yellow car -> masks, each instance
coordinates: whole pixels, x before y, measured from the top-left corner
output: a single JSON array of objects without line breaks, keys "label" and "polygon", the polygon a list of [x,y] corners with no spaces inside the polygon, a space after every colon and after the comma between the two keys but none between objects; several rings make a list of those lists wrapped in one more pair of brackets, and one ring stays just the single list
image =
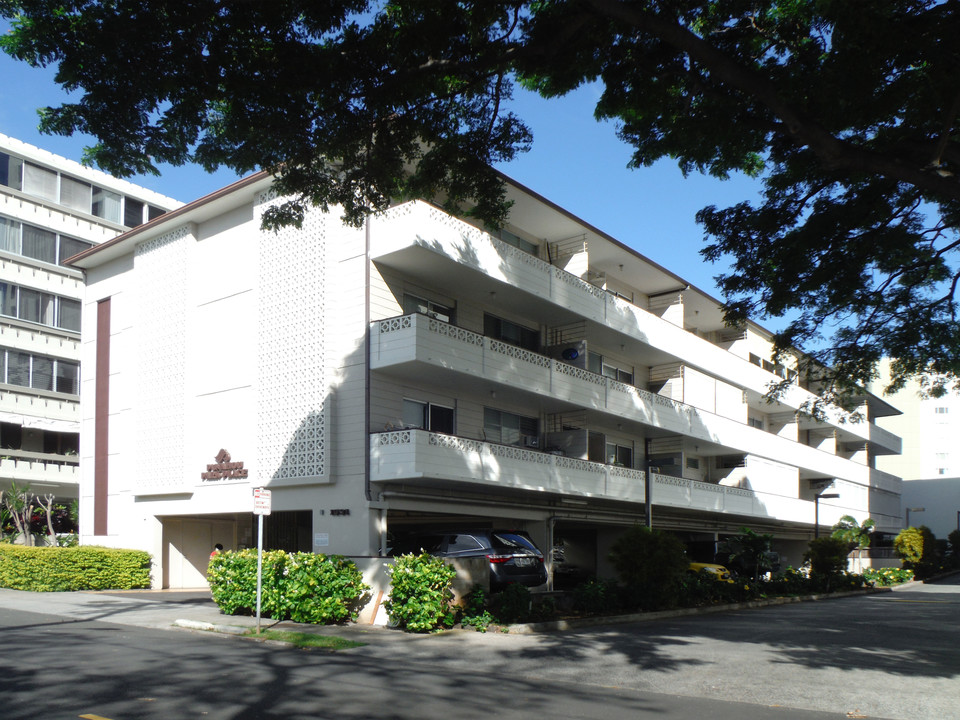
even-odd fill
[{"label": "yellow car", "polygon": [[689,571],[696,573],[703,571],[710,573],[716,580],[730,583],[734,583],[732,576],[728,569],[721,565],[712,563],[705,563],[693,562],[689,564]]}]

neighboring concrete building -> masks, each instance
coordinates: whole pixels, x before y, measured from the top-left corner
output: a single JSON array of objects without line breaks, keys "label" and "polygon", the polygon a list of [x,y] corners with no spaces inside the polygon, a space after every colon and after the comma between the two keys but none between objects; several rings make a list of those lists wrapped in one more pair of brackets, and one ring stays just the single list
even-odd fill
[{"label": "neighboring concrete building", "polygon": [[[952,393],[940,398],[924,397],[920,383],[912,380],[904,389],[888,398],[889,402],[902,411],[901,415],[886,417],[880,422],[884,427],[902,438],[903,447],[901,456],[886,456],[878,460],[878,467],[903,478],[902,509],[902,527],[925,525],[931,529],[938,538],[946,538],[951,531],[960,529],[960,418],[960,395]],[[874,387],[878,393],[889,377],[889,364],[885,360],[880,369],[880,377]]]},{"label": "neighboring concrete building", "polygon": [[14,483],[30,486],[37,494],[52,494],[63,500],[78,498],[80,356],[82,273],[63,264],[66,259],[182,204],[175,201],[0,134],[0,324],[0,491]]},{"label": "neighboring concrete building", "polygon": [[900,451],[900,439],[873,422],[894,409],[874,396],[863,395],[864,423],[847,423],[839,410],[823,423],[798,417],[796,410],[811,394],[795,385],[773,406],[763,399],[770,382],[795,375],[791,368],[771,365],[769,334],[753,323],[738,331],[724,326],[719,302],[581,220],[513,182],[507,183],[512,210],[505,230],[489,233],[424,202],[403,202],[357,229],[343,226],[336,213],[310,212],[301,229],[263,232],[260,217],[274,200],[269,175],[256,174],[81,254],[71,263],[86,274],[82,392],[83,444],[82,542],[148,549],[157,563],[154,583],[167,587],[202,586],[209,552],[217,541],[231,548],[256,545],[252,490],[264,486],[273,492],[265,542],[270,547],[361,556],[381,556],[404,528],[489,526],[525,529],[543,549],[563,547],[564,563],[605,575],[609,546],[625,526],[644,520],[647,470],[651,480],[653,525],[676,531],[693,546],[710,545],[745,526],[774,534],[784,562],[798,566],[813,531],[817,494],[838,495],[819,502],[819,523],[826,529],[843,515],[875,519],[882,531],[898,528],[900,479],[873,467],[876,456]]}]

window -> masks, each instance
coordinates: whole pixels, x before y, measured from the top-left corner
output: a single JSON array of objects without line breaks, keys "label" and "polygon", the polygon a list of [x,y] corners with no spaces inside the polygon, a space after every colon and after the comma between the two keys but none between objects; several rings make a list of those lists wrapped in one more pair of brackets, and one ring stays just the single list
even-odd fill
[{"label": "window", "polygon": [[24,224],[22,228],[22,255],[28,257],[52,264],[57,264],[57,237],[55,233],[36,227]]},{"label": "window", "polygon": [[58,202],[58,176],[56,172],[27,163],[23,164],[23,192],[54,202]]},{"label": "window", "polygon": [[447,544],[447,552],[457,552],[479,550],[484,549],[481,544],[473,535],[459,534],[452,534],[448,537]]},{"label": "window", "polygon": [[22,190],[22,159],[0,152],[0,185],[6,186],[16,190]]},{"label": "window", "polygon": [[699,458],[688,457],[686,460],[686,468],[694,470],[699,470],[700,466],[700,462]]},{"label": "window", "polygon": [[757,355],[753,353],[749,353],[749,362],[759,367],[762,366],[761,358]]},{"label": "window", "polygon": [[130,227],[134,227],[143,224],[143,219],[144,203],[128,197],[124,199],[124,206],[123,225]]},{"label": "window", "polygon": [[539,352],[540,346],[539,330],[531,329],[510,321],[485,313],[484,318],[484,335],[535,352]]},{"label": "window", "polygon": [[539,420],[534,417],[524,416],[491,408],[484,408],[484,438],[489,442],[508,445],[535,445],[539,437]]},{"label": "window", "polygon": [[455,434],[454,412],[453,408],[436,404],[404,399],[402,407],[402,418],[404,427],[424,429],[446,434]]},{"label": "window", "polygon": [[148,220],[153,220],[162,215],[167,211],[160,208],[150,205],[148,208]]},{"label": "window", "polygon": [[946,407],[940,406],[935,408],[935,413],[938,414],[948,414],[950,408]]},{"label": "window", "polygon": [[12,385],[40,390],[61,392],[74,395],[79,394],[79,363],[0,348],[0,382]]},{"label": "window", "polygon": [[75,395],[79,394],[79,363],[58,360],[56,363],[56,391]]},{"label": "window", "polygon": [[0,216],[0,250],[52,264],[63,264],[66,259],[82,251],[92,247],[92,243],[57,234],[48,230],[18,221],[14,219]]},{"label": "window", "polygon": [[91,213],[96,216],[115,223],[120,223],[121,219],[121,195],[93,185]]},{"label": "window", "polygon": [[81,305],[79,301],[61,297],[8,283],[0,282],[0,314],[27,321],[79,332],[80,328],[80,313]]},{"label": "window", "polygon": [[588,352],[588,365],[587,369],[592,372],[617,380],[623,383],[632,385],[634,380],[634,375],[632,368],[627,370],[610,363],[601,354],[593,352]]},{"label": "window", "polygon": [[409,314],[418,313],[428,315],[436,319],[446,322],[454,323],[454,308],[437,303],[409,294],[404,294],[403,301],[403,306],[404,314]]},{"label": "window", "polygon": [[633,451],[632,447],[624,446],[613,443],[606,443],[606,456],[608,464],[616,465],[631,468],[633,467]]},{"label": "window", "polygon": [[65,206],[84,213],[90,213],[92,198],[92,187],[90,183],[83,182],[61,174],[60,203]]},{"label": "window", "polygon": [[764,421],[761,419],[753,417],[748,417],[748,424],[749,426],[760,430],[764,430]]},{"label": "window", "polygon": [[58,264],[65,264],[65,260],[93,246],[94,244],[68,237],[60,236],[59,241],[59,245]]},{"label": "window", "polygon": [[499,234],[502,241],[531,255],[538,256],[538,248],[537,244],[528,241],[502,228]]}]

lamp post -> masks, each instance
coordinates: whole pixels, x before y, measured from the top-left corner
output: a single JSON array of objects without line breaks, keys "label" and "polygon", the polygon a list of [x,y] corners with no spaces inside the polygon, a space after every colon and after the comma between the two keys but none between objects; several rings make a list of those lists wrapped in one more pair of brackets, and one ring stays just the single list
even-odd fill
[{"label": "lamp post", "polygon": [[819,502],[821,498],[828,499],[833,499],[841,497],[838,493],[822,493],[814,496],[815,508],[815,524],[814,535],[815,539],[819,538]]},{"label": "lamp post", "polygon": [[911,508],[907,507],[906,510],[906,524],[905,522],[907,528],[911,527],[910,524],[910,512],[925,512],[925,507],[917,507]]}]

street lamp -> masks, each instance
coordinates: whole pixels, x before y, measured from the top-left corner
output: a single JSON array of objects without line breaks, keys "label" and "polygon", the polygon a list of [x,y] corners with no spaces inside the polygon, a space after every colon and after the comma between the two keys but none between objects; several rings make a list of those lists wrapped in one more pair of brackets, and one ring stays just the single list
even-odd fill
[{"label": "street lamp", "polygon": [[814,496],[815,508],[815,539],[819,538],[819,502],[821,498],[826,499],[833,499],[841,497],[838,493],[822,493]]},{"label": "street lamp", "polygon": [[910,512],[924,512],[926,507],[917,507],[911,508],[907,507],[906,510],[906,528],[912,527],[910,525]]}]

